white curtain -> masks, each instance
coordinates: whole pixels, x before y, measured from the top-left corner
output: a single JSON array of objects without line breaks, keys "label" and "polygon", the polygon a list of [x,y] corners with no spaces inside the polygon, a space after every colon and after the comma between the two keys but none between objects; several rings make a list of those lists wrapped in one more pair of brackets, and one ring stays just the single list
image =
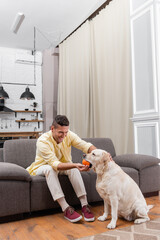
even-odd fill
[{"label": "white curtain", "polygon": [[[107,137],[111,138],[115,146],[117,154],[129,153],[133,151],[133,146],[132,125],[130,119],[132,115],[131,77],[130,46],[129,19],[129,0],[114,0],[91,21],[84,24],[70,37],[60,45],[60,65],[59,88],[59,103],[58,108],[60,113],[66,114],[69,118],[71,123],[71,128],[82,137]],[[82,46],[83,50],[79,51]],[[74,64],[74,68],[70,67]]]},{"label": "white curtain", "polygon": [[123,153],[131,151],[130,146],[133,147],[133,143],[129,142],[132,133],[130,117],[132,116],[131,75],[130,49],[129,16],[129,7],[128,0],[113,0],[99,15],[90,22],[92,49],[91,57],[92,55],[91,72],[91,92],[92,96],[91,109],[93,109],[93,128],[94,136],[97,137],[106,136],[111,138],[115,145],[117,153]]},{"label": "white curtain", "polygon": [[89,133],[88,134],[89,125],[89,121],[90,115],[89,117],[90,99],[89,92],[90,92],[89,88],[90,70],[89,66],[90,62],[90,36],[89,23],[88,21],[84,24],[74,33],[65,41],[59,46],[59,70],[60,68],[59,74],[58,111],[59,114],[65,114],[70,121],[70,129],[82,137],[87,137]]}]

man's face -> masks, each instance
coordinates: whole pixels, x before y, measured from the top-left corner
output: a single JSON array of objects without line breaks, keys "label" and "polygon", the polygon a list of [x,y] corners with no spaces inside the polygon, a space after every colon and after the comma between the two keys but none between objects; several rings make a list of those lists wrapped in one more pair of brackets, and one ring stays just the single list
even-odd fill
[{"label": "man's face", "polygon": [[58,144],[62,142],[63,140],[67,135],[69,128],[69,126],[61,126],[59,124],[57,128],[56,128],[53,126],[51,127],[52,135],[54,139],[57,143]]}]

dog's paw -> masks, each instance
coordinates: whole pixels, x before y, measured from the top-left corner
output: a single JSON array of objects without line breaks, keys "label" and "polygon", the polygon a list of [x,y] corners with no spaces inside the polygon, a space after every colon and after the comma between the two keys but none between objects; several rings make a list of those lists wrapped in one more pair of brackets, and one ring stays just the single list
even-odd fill
[{"label": "dog's paw", "polygon": [[108,229],[114,229],[116,227],[116,223],[110,222],[107,226]]},{"label": "dog's paw", "polygon": [[98,217],[98,220],[101,221],[105,221],[107,219],[107,215],[104,213],[102,216]]},{"label": "dog's paw", "polygon": [[143,223],[150,220],[149,216],[148,218],[140,218],[135,220],[134,223],[137,224]]}]

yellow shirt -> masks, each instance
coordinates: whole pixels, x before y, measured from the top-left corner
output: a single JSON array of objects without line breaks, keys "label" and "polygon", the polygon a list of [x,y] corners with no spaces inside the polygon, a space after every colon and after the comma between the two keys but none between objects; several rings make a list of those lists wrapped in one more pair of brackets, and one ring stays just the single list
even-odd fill
[{"label": "yellow shirt", "polygon": [[71,151],[71,146],[75,147],[81,150],[85,153],[87,153],[89,148],[92,144],[86,142],[77,136],[76,134],[69,130],[66,137],[64,139],[61,143],[57,144],[53,137],[52,136],[52,131],[47,132],[43,134],[38,138],[37,142],[37,146],[35,162],[32,163],[27,169],[28,172],[32,175],[36,175],[36,171],[39,167],[43,165],[48,164],[53,167],[53,169],[57,170],[57,168],[58,164],[64,162],[62,163],[72,162]]}]

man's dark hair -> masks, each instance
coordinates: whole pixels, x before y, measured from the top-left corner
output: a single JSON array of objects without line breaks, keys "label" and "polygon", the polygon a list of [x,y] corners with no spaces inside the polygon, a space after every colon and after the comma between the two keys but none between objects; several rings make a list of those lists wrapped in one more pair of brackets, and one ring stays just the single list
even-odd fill
[{"label": "man's dark hair", "polygon": [[53,125],[56,129],[58,126],[58,125],[63,126],[69,126],[69,122],[68,118],[64,115],[57,115],[54,120],[52,124],[52,127]]}]

